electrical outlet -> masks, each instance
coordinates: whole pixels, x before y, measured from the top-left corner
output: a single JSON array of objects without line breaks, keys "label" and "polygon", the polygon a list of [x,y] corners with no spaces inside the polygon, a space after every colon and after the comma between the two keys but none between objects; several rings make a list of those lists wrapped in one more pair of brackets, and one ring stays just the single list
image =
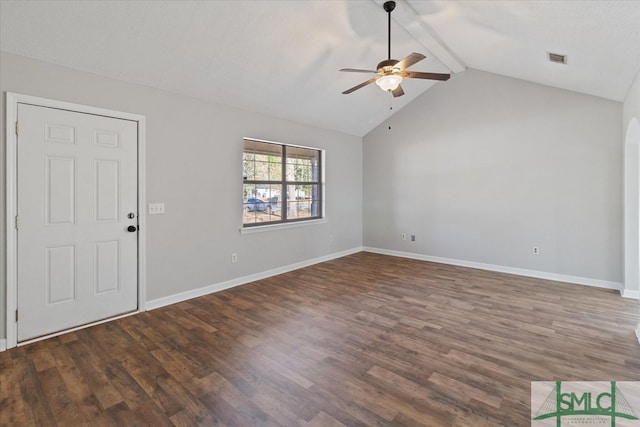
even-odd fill
[{"label": "electrical outlet", "polygon": [[416,241],[416,235],[411,235],[411,241],[414,242]]},{"label": "electrical outlet", "polygon": [[532,253],[536,255],[538,255],[540,252],[539,247],[535,246],[532,249]]},{"label": "electrical outlet", "polygon": [[236,253],[232,253],[231,256],[231,262],[234,263],[238,262],[238,254]]},{"label": "electrical outlet", "polygon": [[401,239],[404,240],[406,240],[407,237],[405,233],[402,233],[401,235]]}]

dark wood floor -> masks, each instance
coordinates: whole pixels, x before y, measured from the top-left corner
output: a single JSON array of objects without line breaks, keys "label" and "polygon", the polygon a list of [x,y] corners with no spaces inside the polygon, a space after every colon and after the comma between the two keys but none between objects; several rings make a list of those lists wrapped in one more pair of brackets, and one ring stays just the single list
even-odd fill
[{"label": "dark wood floor", "polygon": [[343,425],[530,426],[530,382],[534,380],[640,380],[640,346],[633,332],[638,320],[638,302],[621,298],[618,292],[366,253],[361,253],[329,262],[0,353],[0,425],[231,425],[338,426]]}]

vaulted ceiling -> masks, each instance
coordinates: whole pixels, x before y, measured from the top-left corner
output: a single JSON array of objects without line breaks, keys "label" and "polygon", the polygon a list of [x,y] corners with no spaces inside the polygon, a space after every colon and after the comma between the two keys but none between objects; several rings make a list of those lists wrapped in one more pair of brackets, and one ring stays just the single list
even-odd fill
[{"label": "vaulted ceiling", "polygon": [[[360,136],[365,134],[389,117],[391,105],[396,112],[435,84],[444,85],[448,83],[414,80],[402,82],[406,95],[392,100],[390,95],[371,85],[346,96],[340,92],[367,79],[368,75],[337,72],[344,67],[373,69],[387,55],[387,17],[380,0],[266,1],[4,1],[0,2],[0,49],[9,52],[109,77]],[[414,51],[428,56],[411,70],[454,73],[453,80],[468,67],[615,100],[622,101],[640,67],[640,1],[496,1],[398,0],[392,23],[392,57],[399,59]],[[567,55],[567,65],[548,62],[548,51]]]}]

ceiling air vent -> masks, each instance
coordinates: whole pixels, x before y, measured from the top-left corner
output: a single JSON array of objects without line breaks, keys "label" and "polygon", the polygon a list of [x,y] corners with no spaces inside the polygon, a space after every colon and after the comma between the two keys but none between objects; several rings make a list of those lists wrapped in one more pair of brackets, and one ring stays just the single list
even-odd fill
[{"label": "ceiling air vent", "polygon": [[549,52],[548,55],[550,62],[556,63],[565,64],[567,63],[567,59],[566,55],[565,55]]}]

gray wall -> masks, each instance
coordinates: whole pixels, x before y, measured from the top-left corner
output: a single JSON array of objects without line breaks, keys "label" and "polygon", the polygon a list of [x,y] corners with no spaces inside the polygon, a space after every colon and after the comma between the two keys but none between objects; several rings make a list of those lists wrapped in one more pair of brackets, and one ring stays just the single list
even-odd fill
[{"label": "gray wall", "polygon": [[[620,283],[622,279],[622,103],[607,100],[468,69],[445,83],[439,83],[364,138],[364,246],[411,253]],[[400,233],[416,234],[417,242],[401,241]],[[532,246],[540,247],[540,255],[532,255]]]},{"label": "gray wall", "polygon": [[[638,294],[640,290],[640,184],[640,141],[636,124],[635,133],[630,125],[634,117],[640,124],[640,71],[636,76],[627,94],[623,107],[623,135],[625,139],[624,160],[624,255],[624,279],[625,291]],[[633,134],[637,135],[634,140]]]},{"label": "gray wall", "polygon": [[[0,88],[4,94],[0,109],[3,148],[0,152],[0,234],[3,254],[5,238],[5,141],[4,91],[8,91],[139,114],[146,116],[147,202],[166,202],[166,214],[147,217],[147,297],[151,300],[355,248],[362,246],[362,142],[360,138],[298,124],[221,105],[213,105],[194,99],[138,85],[133,85],[2,52],[0,59]],[[326,205],[327,223],[277,231],[240,235],[242,188],[242,140],[244,136],[305,145],[326,149]],[[0,255],[0,337],[5,337],[5,259]],[[239,262],[231,265],[230,256],[233,251],[239,253]],[[335,240],[330,243],[328,235],[335,235]]]}]

